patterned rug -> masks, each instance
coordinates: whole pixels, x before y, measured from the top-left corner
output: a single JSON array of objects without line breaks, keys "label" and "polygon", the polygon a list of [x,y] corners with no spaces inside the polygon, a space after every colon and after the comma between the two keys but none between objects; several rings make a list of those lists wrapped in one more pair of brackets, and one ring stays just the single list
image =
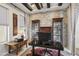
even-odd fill
[{"label": "patterned rug", "polygon": [[[33,56],[58,56],[58,50],[54,49],[47,49],[48,52],[44,52],[46,51],[46,48],[38,47],[36,47],[34,51],[35,55]],[[27,56],[32,56],[32,49],[31,52],[29,52]],[[61,53],[60,56],[63,56]]]}]

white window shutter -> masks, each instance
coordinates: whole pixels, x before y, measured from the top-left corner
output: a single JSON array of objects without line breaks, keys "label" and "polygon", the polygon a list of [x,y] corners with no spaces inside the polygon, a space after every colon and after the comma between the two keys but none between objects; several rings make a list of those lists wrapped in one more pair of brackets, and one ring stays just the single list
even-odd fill
[{"label": "white window shutter", "polygon": [[7,16],[7,8],[0,6],[0,24],[3,25],[8,25],[8,22],[7,19],[8,21]]},{"label": "white window shutter", "polygon": [[8,9],[2,6],[0,6],[0,36],[1,34],[0,38],[0,42],[3,42],[8,40],[8,32],[9,34],[8,30],[10,28],[6,25],[8,25],[8,18],[7,20],[8,16],[7,18],[8,14],[8,12],[7,14]]},{"label": "white window shutter", "polygon": [[20,25],[19,23],[20,27],[24,27],[25,23],[24,25],[24,16],[20,15]]}]

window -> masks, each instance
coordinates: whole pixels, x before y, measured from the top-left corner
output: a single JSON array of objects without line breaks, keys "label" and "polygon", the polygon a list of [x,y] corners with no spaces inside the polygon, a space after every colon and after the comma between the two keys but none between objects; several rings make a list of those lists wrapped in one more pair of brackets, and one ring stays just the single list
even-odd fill
[{"label": "window", "polygon": [[6,8],[2,6],[0,6],[0,42],[3,42],[8,40],[8,27],[9,29],[8,25],[7,14],[7,8]]},{"label": "window", "polygon": [[53,40],[59,42],[63,43],[62,34],[62,28],[63,30],[62,23],[62,18],[55,18],[53,19],[52,32]]},{"label": "window", "polygon": [[37,38],[37,32],[39,32],[40,22],[39,20],[33,20],[32,23],[32,38]]},{"label": "window", "polygon": [[8,26],[2,25],[0,25],[0,42],[3,42],[8,40],[8,39],[7,36],[8,38],[7,34],[8,30]]},{"label": "window", "polygon": [[21,35],[22,33],[25,37],[25,32],[26,34],[25,29],[25,24],[26,22],[24,16],[20,15],[19,24],[19,31]]},{"label": "window", "polygon": [[54,35],[53,33],[54,36],[54,39],[59,42],[61,42],[61,23],[59,22],[55,22],[53,28],[54,32],[53,30]]}]

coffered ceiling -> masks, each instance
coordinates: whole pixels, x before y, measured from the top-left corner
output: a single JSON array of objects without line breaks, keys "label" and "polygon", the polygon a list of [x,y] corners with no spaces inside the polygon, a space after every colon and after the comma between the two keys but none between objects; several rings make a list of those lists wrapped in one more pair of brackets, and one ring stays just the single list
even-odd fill
[{"label": "coffered ceiling", "polygon": [[[43,12],[53,11],[60,10],[65,10],[69,5],[69,3],[24,3],[18,4],[14,3],[14,5],[18,7],[24,9],[22,10],[25,10],[29,13],[31,14]],[[25,9],[22,8],[24,7]]]}]

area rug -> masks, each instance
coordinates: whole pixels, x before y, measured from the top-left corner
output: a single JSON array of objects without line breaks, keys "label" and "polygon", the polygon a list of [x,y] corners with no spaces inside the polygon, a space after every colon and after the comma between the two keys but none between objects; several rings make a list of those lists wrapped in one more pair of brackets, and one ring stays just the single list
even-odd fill
[{"label": "area rug", "polygon": [[[48,49],[46,50],[50,53],[45,53],[46,48],[38,47],[37,46],[34,50],[34,54],[36,55],[33,56],[58,56],[58,50],[54,49]],[[60,52],[60,56],[64,56],[61,54]],[[32,50],[31,51],[32,53]]]}]

